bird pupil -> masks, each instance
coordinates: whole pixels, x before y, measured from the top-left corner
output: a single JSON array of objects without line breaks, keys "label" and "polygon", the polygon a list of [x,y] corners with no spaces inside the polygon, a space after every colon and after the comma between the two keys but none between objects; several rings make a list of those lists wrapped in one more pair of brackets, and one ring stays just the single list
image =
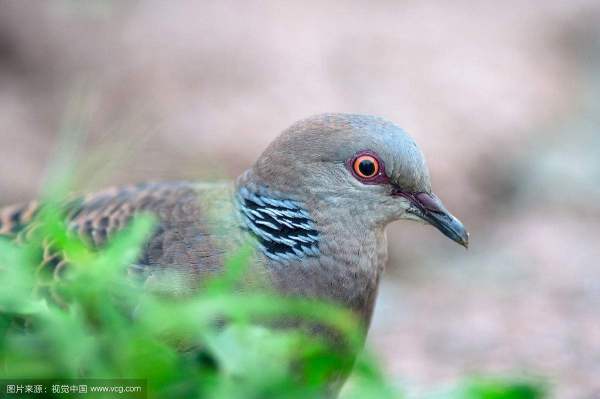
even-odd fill
[{"label": "bird pupil", "polygon": [[372,176],[375,172],[375,163],[370,160],[362,160],[359,165],[359,169],[362,174],[366,176]]}]

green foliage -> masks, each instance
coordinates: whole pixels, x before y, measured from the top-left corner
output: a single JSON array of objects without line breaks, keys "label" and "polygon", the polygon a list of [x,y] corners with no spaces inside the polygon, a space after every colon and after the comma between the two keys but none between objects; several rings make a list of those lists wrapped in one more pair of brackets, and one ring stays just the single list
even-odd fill
[{"label": "green foliage", "polygon": [[498,378],[481,377],[473,378],[464,382],[458,387],[442,395],[435,396],[436,399],[531,399],[540,399],[545,397],[546,389],[545,385],[540,381],[517,379],[508,379]]},{"label": "green foliage", "polygon": [[[244,271],[251,250],[244,248],[227,262],[226,273],[212,280],[196,294],[177,298],[147,291],[135,278],[125,278],[127,267],[134,262],[153,225],[151,217],[138,217],[102,250],[93,251],[75,237],[70,236],[56,209],[48,205],[37,222],[38,227],[26,245],[18,245],[4,240],[0,241],[0,280],[6,282],[0,292],[0,377],[5,378],[147,378],[150,397],[204,397],[208,398],[275,397],[287,398],[318,397],[331,379],[351,365],[350,353],[358,348],[362,339],[356,322],[350,313],[329,305],[306,300],[275,297],[268,293],[239,293],[234,289]],[[332,347],[325,338],[304,333],[305,329],[268,327],[279,320],[290,317],[327,327],[340,333],[345,349]],[[60,279],[55,279],[50,268],[39,269],[40,250],[46,244],[70,262]],[[381,387],[373,392],[379,398],[392,396],[379,374],[372,372],[374,366],[365,362],[362,368],[370,372],[369,380]]]},{"label": "green foliage", "polygon": [[[37,220],[38,227],[27,243],[20,245],[0,239],[0,357],[0,379],[139,378],[147,380],[148,398],[319,398],[335,387],[334,380],[352,366],[352,353],[359,349],[363,340],[357,322],[349,312],[330,305],[313,301],[278,297],[270,293],[240,293],[235,288],[243,274],[251,250],[243,248],[229,259],[224,274],[211,280],[200,292],[183,297],[176,297],[151,292],[134,278],[125,278],[128,266],[135,262],[153,224],[152,217],[138,217],[102,250],[92,250],[83,242],[69,234],[56,208],[48,204]],[[362,355],[356,362],[350,384],[343,394],[347,398],[396,398],[400,395],[386,382],[375,362]],[[542,397],[525,385],[506,385],[477,383],[465,386],[445,398],[530,399]],[[56,279],[49,268],[39,268],[40,250],[46,244],[70,262],[60,279]],[[315,325],[335,333],[337,345],[332,345],[328,334],[306,334]],[[296,326],[301,321],[302,328],[281,328],[282,319]]]}]

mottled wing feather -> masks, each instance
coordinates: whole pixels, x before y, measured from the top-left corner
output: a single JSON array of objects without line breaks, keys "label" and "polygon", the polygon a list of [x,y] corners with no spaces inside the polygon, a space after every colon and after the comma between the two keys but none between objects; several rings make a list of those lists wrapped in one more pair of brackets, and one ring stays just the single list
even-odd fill
[{"label": "mottled wing feather", "polygon": [[[114,233],[126,226],[133,216],[141,212],[149,212],[157,217],[158,223],[137,264],[132,266],[132,271],[138,273],[151,264],[156,269],[172,268],[185,279],[192,281],[192,277],[217,269],[221,254],[211,242],[211,235],[205,228],[200,210],[197,190],[189,183],[149,183],[139,185],[114,188],[72,200],[64,206],[65,218],[68,222],[69,230],[86,241],[95,248],[101,248]],[[41,207],[37,202],[8,207],[0,210],[0,235],[6,236],[23,243],[36,227],[35,216]],[[67,263],[62,254],[54,250],[50,241],[44,243],[41,267],[51,267],[57,276]]]},{"label": "mottled wing feather", "polygon": [[38,210],[39,206],[37,202],[34,201],[29,203],[15,205],[0,209],[0,236],[16,237],[30,224]]}]

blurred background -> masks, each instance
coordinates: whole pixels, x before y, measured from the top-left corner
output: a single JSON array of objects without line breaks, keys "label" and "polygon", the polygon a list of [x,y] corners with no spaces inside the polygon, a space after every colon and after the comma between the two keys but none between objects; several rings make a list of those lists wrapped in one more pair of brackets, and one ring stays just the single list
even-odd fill
[{"label": "blurred background", "polygon": [[[502,1],[257,1],[66,1],[0,0],[0,206],[38,196],[50,161],[54,158],[67,115],[84,108],[85,144],[78,153],[84,190],[139,180],[233,178],[251,164],[269,142],[292,122],[318,112],[349,112],[381,115],[400,124],[418,141],[427,156],[435,191],[471,231],[471,248],[468,253],[428,227],[404,222],[390,227],[390,259],[368,341],[392,380],[414,392],[474,374],[531,375],[550,379],[557,398],[600,398],[600,72],[600,3],[594,0]],[[73,100],[82,90],[86,93],[84,106]]]}]

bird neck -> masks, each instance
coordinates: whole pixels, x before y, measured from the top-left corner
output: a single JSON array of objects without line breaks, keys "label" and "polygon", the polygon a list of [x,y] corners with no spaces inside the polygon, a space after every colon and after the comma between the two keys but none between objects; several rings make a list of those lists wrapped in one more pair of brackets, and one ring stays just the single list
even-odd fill
[{"label": "bird neck", "polygon": [[256,239],[257,246],[265,257],[275,281],[284,292],[332,300],[355,310],[367,325],[370,321],[380,276],[387,257],[387,244],[383,227],[371,227],[357,216],[351,216],[349,210],[336,207],[327,201],[314,198],[301,198],[277,191],[264,184],[257,184],[248,172],[238,179],[235,198],[242,220],[242,227]]},{"label": "bird neck", "polygon": [[246,230],[256,239],[258,247],[265,256],[273,261],[285,264],[295,261],[300,261],[308,257],[318,257],[320,253],[320,247],[321,238],[314,220],[302,202],[269,192],[266,187],[248,183],[239,185],[236,191],[235,200],[242,219],[242,227]]}]

